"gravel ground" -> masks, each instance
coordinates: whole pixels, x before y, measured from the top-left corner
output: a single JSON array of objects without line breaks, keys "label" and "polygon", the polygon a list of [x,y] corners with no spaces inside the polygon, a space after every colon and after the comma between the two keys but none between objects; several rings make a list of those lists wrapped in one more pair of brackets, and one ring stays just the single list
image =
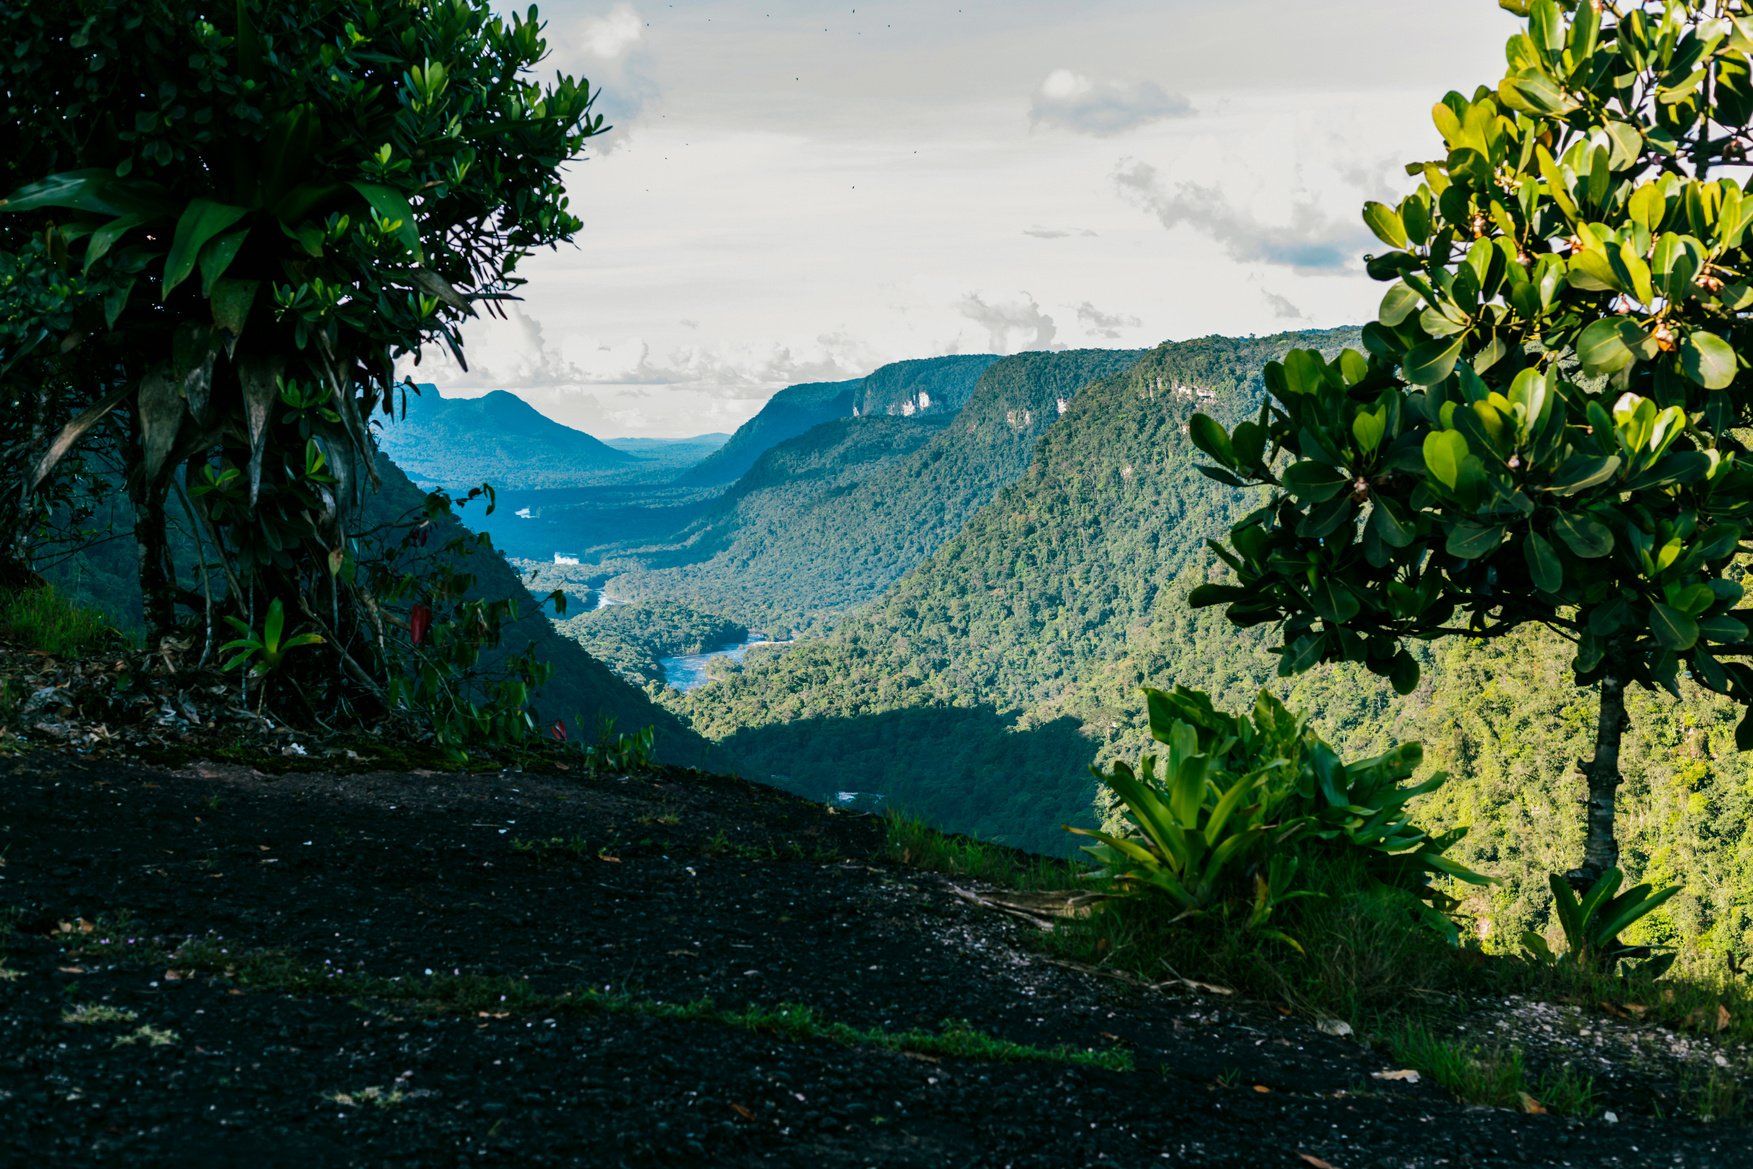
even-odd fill
[{"label": "gravel ground", "polygon": [[[1052,962],[1027,944],[1031,926],[968,903],[942,878],[880,861],[880,825],[741,781],[691,775],[595,780],[513,774],[266,775],[230,764],[166,771],[44,752],[0,759],[0,906],[13,914],[0,974],[0,1165],[263,1166],[1200,1166],[1407,1169],[1442,1166],[1753,1166],[1745,1126],[1661,1121],[1651,1108],[1665,1086],[1630,1074],[1603,1085],[1616,1122],[1463,1107],[1429,1083],[1377,1078],[1394,1067],[1381,1053],[1260,1004],[1148,990]],[[891,1049],[868,1036],[941,1031],[947,1020],[1031,1049],[1131,1054],[1132,1070]],[[862,1029],[853,1043],[707,1018],[672,1018],[660,1006],[709,998],[726,1011],[802,1003],[819,1022]],[[417,989],[448,978],[506,976],[530,987],[526,1000],[434,1008]],[[1645,1044],[1652,1029],[1518,1008],[1503,1013],[1590,1042],[1576,1056],[1600,1059],[1601,1033]],[[272,950],[305,974],[295,990],[226,964]],[[371,992],[360,976],[399,980],[395,994]],[[585,987],[621,1009],[581,1009]]]}]

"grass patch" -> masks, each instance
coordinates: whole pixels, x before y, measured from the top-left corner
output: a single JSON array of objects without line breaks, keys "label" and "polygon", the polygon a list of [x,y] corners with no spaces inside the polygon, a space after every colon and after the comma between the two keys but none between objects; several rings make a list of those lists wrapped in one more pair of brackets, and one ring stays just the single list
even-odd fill
[{"label": "grass patch", "polygon": [[1555,1068],[1535,1080],[1529,1078],[1521,1049],[1504,1046],[1487,1047],[1438,1036],[1423,1025],[1405,1025],[1388,1036],[1388,1046],[1397,1061],[1420,1070],[1462,1102],[1504,1108],[1586,1116],[1597,1111],[1592,1078],[1565,1067]]},{"label": "grass patch", "polygon": [[349,1092],[333,1092],[326,1094],[323,1098],[332,1103],[348,1107],[369,1106],[381,1109],[389,1109],[399,1106],[408,1099],[407,1093],[396,1087],[386,1089],[380,1086],[369,1086]]},{"label": "grass patch", "polygon": [[62,1023],[84,1025],[126,1024],[136,1022],[137,1016],[133,1011],[101,1004],[78,1004],[62,1013]]},{"label": "grass patch", "polygon": [[725,1009],[708,998],[678,1003],[586,987],[559,994],[541,994],[521,979],[486,975],[435,975],[417,978],[389,978],[307,967],[275,952],[249,951],[233,954],[215,939],[193,939],[167,955],[154,955],[178,969],[227,975],[245,986],[277,992],[404,1002],[429,1013],[485,1016],[626,1014],[664,1020],[702,1022],[796,1041],[811,1040],[934,1056],[994,1062],[1042,1062],[1125,1071],[1134,1070],[1133,1056],[1124,1048],[1084,1049],[1067,1046],[1044,1047],[1017,1043],[981,1032],[962,1021],[946,1021],[937,1031],[860,1028],[826,1019],[812,1007],[790,1003]]},{"label": "grass patch", "polygon": [[1707,1121],[1743,1119],[1747,1113],[1747,1097],[1739,1076],[1729,1069],[1710,1067],[1701,1074],[1695,1072],[1682,1082],[1679,1095],[1680,1111]]},{"label": "grass patch", "polygon": [[129,1046],[141,1044],[156,1048],[168,1047],[180,1043],[180,1037],[174,1030],[147,1025],[143,1025],[128,1033],[117,1037],[114,1046]]},{"label": "grass patch", "polygon": [[885,813],[884,856],[906,867],[984,881],[994,885],[1021,890],[1076,889],[1083,883],[1084,866],[1070,861],[1047,857],[961,835],[947,834],[914,817],[895,811]]},{"label": "grass patch", "polygon": [[64,658],[81,658],[124,645],[123,636],[99,613],[74,605],[52,587],[42,586],[0,594],[0,636],[26,649]]}]

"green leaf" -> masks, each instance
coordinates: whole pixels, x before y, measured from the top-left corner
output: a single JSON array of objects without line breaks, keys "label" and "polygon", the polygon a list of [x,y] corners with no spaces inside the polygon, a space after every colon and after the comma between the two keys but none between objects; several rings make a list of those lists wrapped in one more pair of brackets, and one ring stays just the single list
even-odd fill
[{"label": "green leaf", "polygon": [[1445,380],[1453,371],[1461,353],[1465,336],[1457,336],[1453,339],[1440,338],[1420,344],[1408,352],[1403,362],[1404,373],[1407,380],[1416,385],[1435,385]]},{"label": "green leaf", "polygon": [[1459,478],[1462,461],[1470,452],[1466,438],[1456,431],[1434,431],[1426,435],[1423,444],[1424,461],[1431,474],[1448,488],[1454,489]]},{"label": "green leaf", "polygon": [[1562,562],[1550,543],[1536,532],[1529,532],[1524,547],[1524,553],[1533,582],[1538,590],[1548,593],[1558,593],[1562,587],[1564,578]]},{"label": "green leaf", "polygon": [[1599,319],[1586,326],[1578,336],[1576,344],[1577,355],[1585,370],[1591,374],[1610,374],[1630,366],[1637,358],[1635,347],[1641,345],[1646,336],[1638,326],[1625,318],[1614,316]]},{"label": "green leaf", "polygon": [[210,241],[200,254],[199,264],[202,274],[202,296],[211,296],[215,282],[221,278],[237,255],[249,232],[248,227],[239,230],[223,234]]},{"label": "green leaf", "polygon": [[210,295],[214,324],[234,336],[240,335],[259,288],[259,281],[221,278],[215,282]]},{"label": "green leaf", "polygon": [[1285,488],[1300,499],[1312,502],[1324,502],[1333,498],[1350,483],[1350,479],[1341,471],[1322,463],[1306,460],[1292,465],[1282,474]]},{"label": "green leaf", "polygon": [[1575,494],[1606,482],[1616,474],[1620,465],[1619,455],[1600,456],[1579,453],[1571,456],[1560,466],[1547,490],[1557,494],[1566,495]]},{"label": "green leaf", "polygon": [[22,212],[47,208],[67,208],[98,214],[123,215],[124,210],[106,198],[107,189],[115,180],[115,173],[106,167],[55,174],[19,188],[0,203],[0,211]]},{"label": "green leaf", "polygon": [[1700,632],[1697,622],[1691,617],[1677,609],[1663,603],[1654,603],[1651,608],[1650,628],[1657,642],[1666,649],[1677,651],[1689,649],[1696,643]]},{"label": "green leaf", "polygon": [[93,231],[87,242],[83,265],[84,271],[88,272],[95,263],[108,253],[127,231],[150,220],[154,217],[147,213],[137,213],[118,217]]},{"label": "green leaf", "polygon": [[1588,559],[1604,556],[1611,552],[1613,545],[1612,531],[1602,522],[1584,514],[1565,512],[1559,512],[1554,516],[1553,525],[1554,531],[1577,556]]},{"label": "green leaf", "polygon": [[1682,366],[1688,378],[1709,390],[1724,389],[1731,385],[1736,377],[1738,365],[1736,353],[1726,341],[1712,333],[1695,329],[1685,336],[1680,345]]},{"label": "green leaf", "polygon": [[192,273],[201,251],[210,240],[233,225],[248,212],[245,208],[220,203],[204,198],[198,198],[191,201],[180,217],[173,236],[172,246],[165,262],[162,295],[164,299]]},{"label": "green leaf", "polygon": [[1363,221],[1381,242],[1397,250],[1406,250],[1410,244],[1401,216],[1392,208],[1380,202],[1368,201],[1363,208]]},{"label": "green leaf", "polygon": [[1423,302],[1418,292],[1405,283],[1396,283],[1390,287],[1384,295],[1378,311],[1378,318],[1381,323],[1391,328],[1399,325],[1408,317],[1421,309]]},{"label": "green leaf", "polygon": [[1225,466],[1232,467],[1237,466],[1237,460],[1228,435],[1220,424],[1203,413],[1194,413],[1188,424],[1190,438],[1199,449]]},{"label": "green leaf", "polygon": [[406,198],[400,191],[386,185],[359,182],[349,184],[362,195],[382,219],[399,223],[394,234],[414,256],[417,262],[424,263],[420,235],[414,213]]},{"label": "green leaf", "polygon": [[1500,525],[1484,526],[1464,521],[1450,529],[1445,544],[1445,549],[1448,553],[1461,559],[1476,559],[1489,553],[1500,545],[1505,535],[1505,528]]},{"label": "green leaf", "polygon": [[1385,431],[1387,410],[1384,408],[1378,411],[1359,411],[1352,421],[1352,432],[1360,451],[1366,454],[1373,453],[1379,445]]}]

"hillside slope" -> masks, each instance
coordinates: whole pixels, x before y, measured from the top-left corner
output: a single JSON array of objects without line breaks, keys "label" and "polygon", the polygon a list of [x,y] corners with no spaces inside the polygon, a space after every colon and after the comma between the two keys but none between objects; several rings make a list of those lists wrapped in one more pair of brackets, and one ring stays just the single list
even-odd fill
[{"label": "hillside slope", "polygon": [[967,403],[980,377],[999,358],[989,354],[965,354],[899,361],[881,367],[863,379],[855,403],[860,416],[884,415],[909,417],[956,414]]},{"label": "hillside slope", "polygon": [[725,744],[752,775],[768,774],[801,791],[819,792],[851,771],[866,784],[944,824],[1038,847],[1064,848],[1060,822],[1090,820],[1094,786],[1085,769],[1101,747],[1134,740],[1140,682],[1167,683],[1169,660],[1188,665],[1180,680],[1224,691],[1250,685],[1260,663],[1238,658],[1217,614],[1189,615],[1182,604],[1188,574],[1207,559],[1200,540],[1224,531],[1240,500],[1196,472],[1197,455],[1185,438],[1186,419],[1198,408],[1230,420],[1255,411],[1263,362],[1297,344],[1336,348],[1357,337],[1354,330],[1237,341],[1220,337],[1163,346],[1070,399],[1064,417],[1047,429],[1025,474],[926,561],[830,637],[802,642],[779,654],[754,652],[742,673],[689,695],[683,707],[699,728]]},{"label": "hillside slope", "polygon": [[746,473],[767,449],[825,422],[851,417],[862,378],[838,382],[801,384],[782,389],[766,402],[760,411],[736,430],[724,444],[678,477],[677,483],[702,486],[729,483]]},{"label": "hillside slope", "polygon": [[939,417],[956,412],[969,397],[980,374],[997,358],[990,355],[950,355],[896,362],[880,367],[865,377],[841,382],[803,384],[780,390],[718,450],[679,477],[678,484],[706,486],[733,482],[752,468],[762,453],[823,423],[855,417],[888,416],[911,418]]},{"label": "hillside slope", "polygon": [[572,486],[640,463],[636,455],[611,447],[584,432],[554,422],[514,394],[499,390],[473,399],[446,398],[432,384],[424,384],[419,395],[408,394],[406,415],[383,424],[379,435],[380,447],[418,483],[457,488],[491,482],[498,486],[549,488]]},{"label": "hillside slope", "polygon": [[[469,557],[465,567],[475,578],[474,595],[496,598],[513,597],[519,601],[520,618],[503,630],[499,649],[484,652],[478,671],[489,674],[509,656],[534,644],[539,659],[552,665],[555,672],[534,703],[543,725],[562,719],[570,725],[574,736],[590,740],[600,720],[610,719],[621,733],[653,726],[658,757],[676,765],[705,766],[715,758],[715,750],[675,717],[582,648],[577,642],[561,635],[511,566],[496,552],[487,550]],[[384,485],[371,506],[369,519],[377,523],[417,512],[425,495],[386,456],[380,455],[378,469]],[[443,526],[460,531],[460,522],[451,519]],[[450,538],[442,533],[434,543]]]},{"label": "hillside slope", "polygon": [[[1022,475],[1043,432],[1058,419],[1083,385],[1134,364],[1142,351],[1084,350],[1019,354],[988,364],[954,421],[915,410],[912,420],[940,424],[916,451],[824,492],[786,463],[757,468],[731,489],[736,505],[713,521],[711,538],[695,541],[689,563],[617,577],[614,587],[627,594],[681,598],[765,628],[809,626],[878,595],[906,571],[923,561],[1005,486]],[[898,420],[869,416],[843,424],[855,429]]]}]

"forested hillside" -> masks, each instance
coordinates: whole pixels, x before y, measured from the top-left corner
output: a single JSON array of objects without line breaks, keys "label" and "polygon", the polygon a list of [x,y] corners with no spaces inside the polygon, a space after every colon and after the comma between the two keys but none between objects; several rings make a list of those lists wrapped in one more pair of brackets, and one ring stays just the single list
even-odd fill
[{"label": "forested hillside", "polygon": [[788,387],[773,395],[755,416],[738,428],[724,444],[678,478],[678,483],[701,486],[730,483],[749,470],[765,451],[822,423],[851,416],[862,379],[828,383],[808,383]]},{"label": "forested hillside", "polygon": [[[1159,347],[1130,370],[1090,386],[1046,434],[1030,470],[924,564],[830,637],[752,654],[741,672],[687,696],[682,707],[698,728],[723,742],[747,770],[809,793],[860,785],[947,825],[1045,849],[1070,847],[1058,824],[1093,820],[1096,786],[1085,765],[1142,749],[1141,685],[1200,687],[1234,709],[1264,683],[1288,695],[1347,750],[1366,751],[1397,739],[1423,739],[1429,766],[1455,773],[1426,815],[1443,824],[1473,826],[1458,854],[1507,882],[1469,895],[1490,929],[1509,941],[1544,918],[1544,875],[1575,863],[1582,785],[1574,761],[1588,755],[1592,697],[1569,684],[1567,647],[1537,636],[1439,646],[1416,693],[1396,701],[1384,682],[1347,668],[1325,668],[1282,682],[1258,632],[1236,629],[1217,610],[1189,610],[1187,591],[1227,572],[1202,545],[1249,505],[1243,494],[1202,477],[1184,426],[1196,408],[1230,424],[1258,409],[1263,363],[1294,345],[1330,351],[1357,341],[1353,330],[1243,340],[1211,338]],[[1642,879],[1682,881],[1688,888],[1652,920],[1652,931],[1695,932],[1728,954],[1753,955],[1749,918],[1753,858],[1743,846],[1753,794],[1753,770],[1734,749],[1730,704],[1689,689],[1686,703],[1636,691],[1621,807],[1627,866]]]},{"label": "forested hillside", "polygon": [[379,445],[417,483],[456,489],[487,483],[531,489],[568,487],[600,478],[603,473],[638,466],[638,456],[609,446],[590,435],[551,420],[514,394],[498,390],[473,399],[445,398],[435,385],[423,384],[419,394],[408,394],[406,414],[381,425]]},{"label": "forested hillside", "polygon": [[[911,422],[869,416],[821,427],[773,450],[732,488],[721,510],[687,544],[687,561],[670,568],[631,572],[615,579],[615,588],[630,595],[682,597],[763,627],[805,627],[878,595],[902,574],[925,559],[1028,466],[1038,440],[1086,384],[1136,362],[1140,351],[1084,350],[1019,354],[987,363],[970,397],[947,426],[942,415]],[[866,453],[879,444],[878,436],[892,433],[930,440],[905,457],[892,457],[860,478],[842,470],[824,489],[820,456],[833,450],[828,439],[863,435],[858,449]],[[868,381],[898,384],[890,371],[903,370],[918,384],[919,361],[886,366]],[[885,448],[892,456],[904,453],[897,444]],[[886,422],[902,430],[870,429]],[[970,358],[951,368],[972,369]],[[931,398],[933,413],[943,399]]]},{"label": "forested hillside", "polygon": [[951,355],[889,363],[863,378],[840,382],[796,385],[779,391],[719,449],[680,477],[678,483],[701,486],[730,483],[754,467],[763,452],[822,423],[854,417],[891,416],[910,418],[951,414],[968,399],[981,372],[997,358],[990,355]]},{"label": "forested hillside", "polygon": [[978,378],[999,358],[989,354],[965,354],[899,361],[880,367],[862,380],[854,403],[860,416],[898,415],[907,417],[954,414],[964,406],[974,391]]}]

